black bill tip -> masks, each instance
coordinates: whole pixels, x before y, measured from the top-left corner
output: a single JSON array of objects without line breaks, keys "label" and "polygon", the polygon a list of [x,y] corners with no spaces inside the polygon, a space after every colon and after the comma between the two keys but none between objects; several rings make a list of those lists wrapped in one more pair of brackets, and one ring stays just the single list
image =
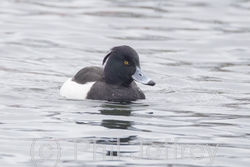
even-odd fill
[{"label": "black bill tip", "polygon": [[154,86],[156,83],[152,80],[150,80],[146,85]]}]

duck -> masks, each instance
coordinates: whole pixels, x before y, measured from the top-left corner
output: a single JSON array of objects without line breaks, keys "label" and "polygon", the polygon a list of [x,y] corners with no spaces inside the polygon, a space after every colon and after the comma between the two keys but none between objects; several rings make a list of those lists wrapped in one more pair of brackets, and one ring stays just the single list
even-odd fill
[{"label": "duck", "polygon": [[144,93],[142,91],[137,85],[136,82],[140,83],[145,85],[154,86],[156,83],[145,75],[145,74],[141,69],[140,64],[139,57],[136,51],[132,47],[125,45],[120,46],[116,46],[111,49],[104,58],[102,64],[105,64],[104,68],[95,66],[86,67],[77,72],[74,76],[66,80],[60,89],[60,95],[66,98],[71,99],[86,99],[99,100],[116,101],[123,102],[134,101],[146,98]]}]

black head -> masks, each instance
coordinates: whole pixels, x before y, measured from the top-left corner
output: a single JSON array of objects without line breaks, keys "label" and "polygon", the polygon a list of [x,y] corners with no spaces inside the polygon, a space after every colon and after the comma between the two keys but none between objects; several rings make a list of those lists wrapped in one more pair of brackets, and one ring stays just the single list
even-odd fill
[{"label": "black head", "polygon": [[125,46],[118,46],[111,49],[110,51],[105,57],[103,61],[103,65],[107,59],[107,62],[104,69],[104,75],[105,81],[109,84],[120,85],[125,86],[129,86],[133,80],[135,80],[144,84],[151,85],[155,85],[155,83],[151,80],[146,77],[140,69],[140,64],[138,55],[134,49],[128,46],[124,45]]}]

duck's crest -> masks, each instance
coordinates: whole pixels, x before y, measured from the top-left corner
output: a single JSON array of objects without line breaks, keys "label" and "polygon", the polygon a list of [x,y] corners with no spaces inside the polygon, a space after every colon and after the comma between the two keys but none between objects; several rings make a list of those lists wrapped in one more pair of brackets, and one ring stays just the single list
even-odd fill
[{"label": "duck's crest", "polygon": [[104,65],[106,61],[111,54],[113,50],[113,49],[114,48],[110,49],[105,57],[104,57],[102,65]]}]

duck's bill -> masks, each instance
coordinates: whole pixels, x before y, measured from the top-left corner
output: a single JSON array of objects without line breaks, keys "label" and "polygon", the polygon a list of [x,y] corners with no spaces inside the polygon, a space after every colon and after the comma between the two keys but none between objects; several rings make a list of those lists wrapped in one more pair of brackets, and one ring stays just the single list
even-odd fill
[{"label": "duck's bill", "polygon": [[146,85],[154,86],[156,83],[145,75],[138,66],[137,68],[136,66],[136,70],[135,72],[132,76],[133,79],[138,82]]}]

